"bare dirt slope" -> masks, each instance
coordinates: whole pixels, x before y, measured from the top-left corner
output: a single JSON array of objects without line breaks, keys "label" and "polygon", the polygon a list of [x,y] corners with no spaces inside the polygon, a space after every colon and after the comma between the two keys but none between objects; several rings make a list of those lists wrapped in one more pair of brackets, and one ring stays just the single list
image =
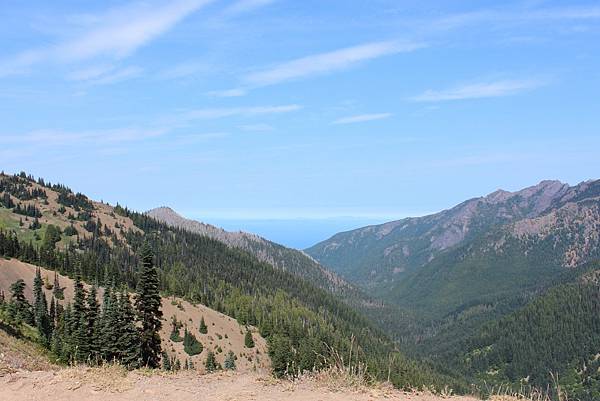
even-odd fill
[{"label": "bare dirt slope", "polygon": [[196,374],[185,372],[174,375],[146,375],[138,373],[120,373],[112,370],[74,368],[55,372],[30,372],[10,374],[0,378],[0,400],[7,401],[77,401],[81,400],[100,401],[169,400],[186,401],[219,400],[310,401],[377,401],[381,400],[400,401],[440,401],[444,399],[452,401],[476,401],[470,397],[443,398],[429,394],[411,394],[388,388],[353,388],[334,382],[323,380],[306,379],[297,382],[279,381],[263,375],[248,373],[244,374],[224,373],[200,376]]},{"label": "bare dirt slope", "polygon": [[[266,341],[253,326],[246,327],[241,325],[234,319],[230,317],[203,305],[193,305],[186,301],[174,298],[162,298],[163,324],[161,335],[163,348],[171,356],[176,356],[183,365],[186,359],[191,359],[197,371],[204,373],[204,363],[210,349],[214,352],[217,362],[223,364],[225,358],[230,349],[237,356],[236,365],[237,370],[242,372],[251,371],[265,372],[270,370],[270,364]],[[0,258],[0,291],[4,291],[8,299],[10,285],[18,279],[23,279],[26,284],[25,295],[31,301],[33,296],[32,287],[36,266],[13,259],[8,260]],[[198,355],[191,357],[184,352],[182,342],[174,342],[169,339],[171,331],[171,316],[175,316],[202,344],[205,349]],[[73,280],[65,276],[59,275],[60,286],[64,289],[65,301],[58,301],[63,304],[70,301],[73,296]],[[247,330],[251,330],[255,344],[255,348],[246,348],[244,344],[244,337]],[[49,284],[54,283],[54,272],[41,268],[41,275],[44,280],[48,279]],[[199,324],[203,316],[208,331],[205,335],[199,332]],[[52,299],[52,290],[44,289],[48,300]],[[102,298],[102,289],[99,289],[99,303]],[[184,334],[184,327],[180,331],[181,338]]]}]

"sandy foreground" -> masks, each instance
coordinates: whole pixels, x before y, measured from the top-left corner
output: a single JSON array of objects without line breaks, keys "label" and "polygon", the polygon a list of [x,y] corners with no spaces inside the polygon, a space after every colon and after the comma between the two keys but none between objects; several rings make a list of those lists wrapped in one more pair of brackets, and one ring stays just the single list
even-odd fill
[{"label": "sandy foreground", "polygon": [[0,401],[54,401],[63,401],[100,400],[104,401],[163,400],[183,401],[216,400],[231,401],[240,400],[337,401],[355,400],[359,401],[396,400],[409,401],[438,401],[445,399],[456,401],[475,401],[470,397],[459,397],[443,398],[429,394],[417,394],[401,392],[390,388],[365,388],[357,389],[321,380],[307,379],[296,382],[280,381],[267,376],[249,373],[221,373],[206,375],[184,372],[175,375],[169,374],[159,374],[127,373],[101,369],[74,368],[56,371],[20,372],[13,373],[0,377]]}]

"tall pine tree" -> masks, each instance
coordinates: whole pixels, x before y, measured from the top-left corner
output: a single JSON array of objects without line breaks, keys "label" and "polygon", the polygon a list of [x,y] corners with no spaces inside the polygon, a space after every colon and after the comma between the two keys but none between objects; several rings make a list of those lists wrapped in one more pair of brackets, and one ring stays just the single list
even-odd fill
[{"label": "tall pine tree", "polygon": [[41,277],[41,273],[40,268],[37,268],[33,284],[34,306],[33,310],[35,323],[39,335],[40,341],[44,346],[48,346],[52,335],[51,330],[50,317],[49,319],[47,300],[43,291],[43,281]]},{"label": "tall pine tree", "polygon": [[82,283],[81,278],[78,271],[74,285],[74,293],[73,302],[70,320],[71,343],[74,353],[74,357],[77,362],[86,362],[88,359],[90,349],[88,339],[88,329],[87,310],[85,300],[86,296],[86,292]]},{"label": "tall pine tree", "polygon": [[139,320],[141,324],[141,351],[142,365],[151,368],[156,368],[160,366],[161,356],[161,340],[159,334],[162,324],[161,298],[159,292],[159,284],[158,275],[153,262],[153,254],[149,245],[146,241],[141,248],[140,255],[142,262],[142,269],[139,280],[138,285],[136,301],[136,308]]},{"label": "tall pine tree", "polygon": [[118,321],[118,329],[119,333],[118,340],[118,346],[120,353],[120,362],[125,366],[129,368],[135,368],[140,367],[141,358],[141,354],[139,333],[135,323],[135,314],[127,292],[124,288],[119,298]]},{"label": "tall pine tree", "polygon": [[100,307],[97,298],[97,290],[95,286],[92,286],[87,297],[87,308],[86,312],[87,328],[87,333],[89,344],[90,361],[94,363],[98,363],[100,358],[100,323],[99,319]]}]

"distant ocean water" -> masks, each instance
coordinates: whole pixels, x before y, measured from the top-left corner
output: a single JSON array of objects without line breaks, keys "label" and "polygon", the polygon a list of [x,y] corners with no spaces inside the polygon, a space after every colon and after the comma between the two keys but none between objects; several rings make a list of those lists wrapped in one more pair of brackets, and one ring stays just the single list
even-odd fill
[{"label": "distant ocean water", "polygon": [[329,238],[336,233],[374,224],[380,224],[393,219],[375,219],[352,217],[340,217],[342,218],[312,219],[258,219],[254,220],[222,219],[217,218],[202,220],[208,223],[221,227],[228,231],[238,231],[240,230],[257,234],[269,240],[292,248],[301,249],[307,248],[319,242]]}]

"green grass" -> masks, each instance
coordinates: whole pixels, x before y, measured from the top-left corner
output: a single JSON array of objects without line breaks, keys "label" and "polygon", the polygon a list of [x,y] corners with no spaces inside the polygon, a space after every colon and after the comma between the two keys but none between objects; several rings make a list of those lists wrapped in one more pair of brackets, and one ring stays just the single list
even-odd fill
[{"label": "green grass", "polygon": [[[31,230],[27,227],[33,219],[28,217],[29,221],[25,221],[25,216],[18,215],[5,208],[0,208],[0,228],[9,231],[15,231],[21,241],[30,242],[38,246],[42,241],[35,238],[35,233],[37,233],[40,239],[44,237],[47,225],[43,224],[41,228],[37,230]],[[19,226],[19,221],[20,217],[23,221],[23,227]]]},{"label": "green grass", "polygon": [[[49,224],[41,223],[41,228],[36,230],[32,230],[28,228],[33,219],[29,217],[29,221],[25,221],[25,217],[14,213],[10,210],[0,206],[0,229],[7,231],[15,231],[20,240],[26,242],[31,242],[35,245],[40,246],[44,237]],[[63,248],[72,242],[72,238],[63,234],[61,236],[61,241],[57,244],[59,248]],[[23,224],[22,228],[19,224],[19,219],[23,219]],[[37,240],[35,234],[37,233],[39,240]]]}]

